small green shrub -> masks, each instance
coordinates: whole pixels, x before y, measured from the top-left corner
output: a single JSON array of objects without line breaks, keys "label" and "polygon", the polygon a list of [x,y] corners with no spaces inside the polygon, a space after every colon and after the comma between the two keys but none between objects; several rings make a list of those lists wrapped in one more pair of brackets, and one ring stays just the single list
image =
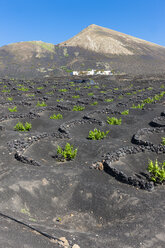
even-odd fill
[{"label": "small green shrub", "polygon": [[75,86],[75,83],[73,82],[69,82],[70,86],[73,87]]},{"label": "small green shrub", "polygon": [[[68,54],[66,54],[63,56],[67,57],[70,55]],[[66,71],[72,72],[72,70],[67,69]]]},{"label": "small green shrub", "polygon": [[129,110],[125,110],[120,113],[123,115],[128,115],[129,114]]},{"label": "small green shrub", "polygon": [[12,112],[17,112],[17,106],[16,106],[12,108],[8,108],[9,111]]},{"label": "small green shrub", "polygon": [[58,158],[60,161],[63,160],[72,160],[76,157],[78,149],[76,148],[77,149],[73,149],[73,145],[71,145],[68,143],[66,143],[64,150],[59,146],[58,145],[57,152]]},{"label": "small green shrub", "polygon": [[113,99],[105,99],[105,102],[113,102],[115,100]]},{"label": "small green shrub", "polygon": [[45,88],[41,86],[42,87],[37,87],[38,90],[41,90]]},{"label": "small green shrub", "polygon": [[164,145],[165,145],[165,137],[160,138],[162,139],[162,140],[161,144]]},{"label": "small green shrub", "polygon": [[142,108],[146,105],[143,103],[141,104],[139,104],[135,106],[134,103],[131,108],[136,109],[144,109]]},{"label": "small green shrub", "polygon": [[38,101],[36,106],[39,107],[46,107],[47,105],[43,100],[41,103]]},{"label": "small green shrub", "polygon": [[[70,73],[74,71],[70,69],[66,69],[65,72]],[[70,55],[66,56],[67,57]]]},{"label": "small green shrub", "polygon": [[10,93],[10,92],[9,88],[7,91],[7,89],[3,89],[2,92],[5,93]]},{"label": "small green shrub", "polygon": [[150,179],[155,182],[160,183],[162,183],[165,179],[165,161],[162,163],[158,162],[156,158],[155,162],[154,162],[151,160],[149,161],[147,169],[150,173],[151,175]]},{"label": "small green shrub", "polygon": [[45,93],[48,95],[53,95],[55,93],[52,91],[48,92]]},{"label": "small green shrub", "polygon": [[98,104],[98,102],[96,101],[92,103],[91,106],[94,106]]},{"label": "small green shrub", "polygon": [[160,94],[157,94],[152,97],[153,98],[148,97],[148,98],[143,100],[142,103],[154,103],[152,102],[161,100],[165,93],[165,92],[161,92]]},{"label": "small green shrub", "polygon": [[19,88],[16,88],[20,91],[28,91],[30,89],[23,87]]},{"label": "small green shrub", "polygon": [[9,101],[13,101],[13,97],[8,97],[7,100]]},{"label": "small green shrub", "polygon": [[[162,91],[160,94],[157,94],[153,96],[152,98],[147,98],[147,99],[143,100],[143,102],[147,101],[147,99],[151,99],[150,102],[158,101],[162,99],[165,93],[165,91]],[[149,103],[149,102],[146,102]],[[148,101],[149,101],[149,100]]]},{"label": "small green shrub", "polygon": [[133,87],[133,84],[132,84],[128,87],[131,88]]},{"label": "small green shrub", "polygon": [[88,93],[88,96],[93,96],[95,94],[93,93]]},{"label": "small green shrub", "polygon": [[82,106],[77,106],[75,105],[72,110],[73,111],[82,111],[86,108]]},{"label": "small green shrub", "polygon": [[26,122],[24,126],[26,131],[29,131],[32,127],[31,123]]},{"label": "small green shrub", "polygon": [[120,119],[122,118],[118,119],[115,117],[107,117],[107,123],[111,125],[121,125],[122,121],[122,119]]},{"label": "small green shrub", "polygon": [[97,85],[96,84],[93,88],[99,89],[99,86]]},{"label": "small green shrub", "polygon": [[26,96],[30,97],[34,97],[36,95],[34,94],[29,94]]},{"label": "small green shrub", "polygon": [[31,123],[26,122],[24,126],[23,123],[19,122],[14,126],[14,130],[19,131],[29,131],[32,127]]},{"label": "small green shrub", "polygon": [[79,95],[75,95],[71,97],[75,99],[80,98],[80,96]]},{"label": "small green shrub", "polygon": [[146,91],[145,90],[145,89],[139,89],[138,92]]},{"label": "small green shrub", "polygon": [[158,94],[156,94],[152,99],[154,100],[152,101],[157,101],[161,99],[161,96]]},{"label": "small green shrub", "polygon": [[62,98],[60,99],[55,100],[58,102],[62,102],[64,100]]},{"label": "small green shrub", "polygon": [[59,89],[59,92],[67,92],[69,90],[65,89]]},{"label": "small green shrub", "polygon": [[142,102],[145,103],[151,103],[155,100],[152,98],[148,97],[148,98],[143,100]]},{"label": "small green shrub", "polygon": [[60,114],[58,114],[56,115],[54,114],[50,116],[50,119],[62,119],[64,117]]},{"label": "small green shrub", "polygon": [[106,131],[105,134],[103,131],[97,130],[95,127],[94,131],[89,131],[88,139],[97,140],[99,140],[105,138],[109,132],[110,131]]}]

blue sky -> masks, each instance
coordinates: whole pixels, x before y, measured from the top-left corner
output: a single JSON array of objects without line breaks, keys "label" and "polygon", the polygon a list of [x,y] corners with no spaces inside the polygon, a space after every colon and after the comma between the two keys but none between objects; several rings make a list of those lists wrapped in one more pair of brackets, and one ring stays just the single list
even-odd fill
[{"label": "blue sky", "polygon": [[48,0],[0,0],[0,46],[21,41],[40,40],[51,43],[57,44],[70,38],[91,24],[95,24],[115,30],[165,46],[165,0],[101,0],[94,0]]}]

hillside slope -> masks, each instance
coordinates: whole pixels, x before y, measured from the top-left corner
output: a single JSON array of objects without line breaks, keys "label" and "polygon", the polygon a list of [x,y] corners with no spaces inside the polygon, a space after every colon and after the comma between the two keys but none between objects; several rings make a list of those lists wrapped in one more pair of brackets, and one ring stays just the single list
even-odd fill
[{"label": "hillside slope", "polygon": [[0,77],[12,77],[30,79],[57,76],[69,75],[72,70],[102,69],[113,70],[118,73],[134,74],[156,74],[165,73],[165,48],[161,46],[124,34],[105,28],[95,25],[90,25],[75,36],[67,41],[56,45],[39,41],[20,42],[0,47]]},{"label": "hillside slope", "polygon": [[92,24],[83,30],[78,34],[72,38],[60,44],[62,46],[78,46],[82,48],[86,49],[99,53],[105,54],[126,55],[148,55],[149,51],[152,55],[160,55],[165,52],[165,48],[161,46],[155,44],[141,39],[136,38],[132,36],[128,35],[112,30]]}]

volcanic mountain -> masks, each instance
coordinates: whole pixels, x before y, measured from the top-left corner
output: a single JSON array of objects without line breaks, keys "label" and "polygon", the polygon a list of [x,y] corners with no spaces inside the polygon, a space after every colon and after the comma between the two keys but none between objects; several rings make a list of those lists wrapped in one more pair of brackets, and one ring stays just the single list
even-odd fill
[{"label": "volcanic mountain", "polygon": [[112,30],[92,24],[88,27],[72,38],[60,44],[60,45],[65,46],[70,46],[79,47],[90,50],[97,53],[115,55],[148,55],[149,50],[153,56],[155,54],[159,55],[164,51],[165,51],[162,47],[153,43],[140,39]]},{"label": "volcanic mountain", "polygon": [[70,39],[57,45],[52,44],[39,41],[20,42],[1,47],[0,50],[0,76],[2,77],[9,76],[7,77],[28,78],[34,78],[54,76],[67,75],[73,70],[101,69],[112,70],[118,74],[123,73],[136,75],[139,74],[159,74],[165,72],[165,47],[160,46],[150,42],[143,40],[112,30],[92,24]]}]

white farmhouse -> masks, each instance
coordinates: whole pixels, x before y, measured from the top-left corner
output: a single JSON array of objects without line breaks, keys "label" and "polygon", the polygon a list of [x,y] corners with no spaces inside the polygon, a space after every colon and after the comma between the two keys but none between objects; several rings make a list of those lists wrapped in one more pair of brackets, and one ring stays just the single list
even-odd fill
[{"label": "white farmhouse", "polygon": [[111,71],[100,70],[96,70],[92,69],[93,70],[83,71],[75,71],[71,72],[71,75],[81,76],[82,75],[113,75]]},{"label": "white farmhouse", "polygon": [[113,75],[111,71],[104,71],[104,75]]},{"label": "white farmhouse", "polygon": [[79,73],[78,71],[74,71],[70,73],[72,74],[70,75],[77,75],[78,77]]}]

